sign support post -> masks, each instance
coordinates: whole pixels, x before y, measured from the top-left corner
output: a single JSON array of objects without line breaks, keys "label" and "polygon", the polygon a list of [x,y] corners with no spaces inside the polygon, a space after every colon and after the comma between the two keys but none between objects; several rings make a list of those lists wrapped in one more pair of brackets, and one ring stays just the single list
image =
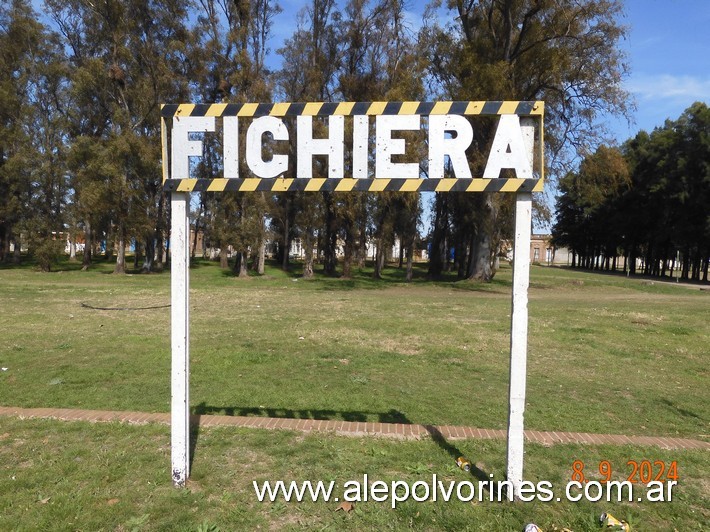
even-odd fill
[{"label": "sign support post", "polygon": [[528,297],[530,262],[530,248],[532,220],[532,193],[517,193],[516,200],[514,230],[513,279],[512,299],[509,394],[509,411],[507,437],[507,480],[512,483],[514,499],[519,499],[523,475],[524,435],[524,418],[526,387],[528,320]]},{"label": "sign support post", "polygon": [[171,196],[171,234],[170,239],[171,261],[171,443],[171,467],[173,483],[177,487],[183,487],[189,475],[189,446],[190,442],[189,415],[189,232],[189,193],[173,192]]}]

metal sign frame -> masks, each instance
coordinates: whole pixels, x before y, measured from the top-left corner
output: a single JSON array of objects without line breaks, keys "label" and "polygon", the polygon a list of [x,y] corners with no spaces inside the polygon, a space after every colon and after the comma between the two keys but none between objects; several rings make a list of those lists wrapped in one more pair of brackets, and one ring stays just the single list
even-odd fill
[{"label": "metal sign frame", "polygon": [[[184,486],[189,476],[189,240],[190,236],[189,215],[190,192],[259,191],[283,192],[294,191],[370,192],[507,192],[516,194],[510,354],[509,406],[507,438],[507,479],[513,487],[513,497],[519,498],[523,480],[524,420],[527,363],[528,299],[532,218],[532,193],[542,191],[544,179],[544,103],[540,101],[456,101],[452,102],[388,102],[193,104],[165,104],[161,106],[161,124],[163,187],[171,196],[171,468],[174,486]],[[536,174],[534,178],[503,177],[423,178],[379,176],[371,177],[366,163],[359,176],[315,178],[311,176],[246,177],[226,176],[198,179],[186,175],[172,176],[170,121],[177,124],[183,117],[200,118],[230,120],[231,131],[236,132],[238,118],[255,120],[264,117],[284,118],[305,116],[336,117],[350,116],[360,121],[362,134],[369,140],[370,128],[367,117],[404,116],[448,117],[499,116],[499,126],[491,152],[496,149],[499,131],[506,117],[514,116],[513,124],[519,124],[528,162]],[[503,137],[497,150],[510,152],[513,142]],[[446,123],[440,121],[442,132]],[[237,160],[239,154],[230,154]]]}]

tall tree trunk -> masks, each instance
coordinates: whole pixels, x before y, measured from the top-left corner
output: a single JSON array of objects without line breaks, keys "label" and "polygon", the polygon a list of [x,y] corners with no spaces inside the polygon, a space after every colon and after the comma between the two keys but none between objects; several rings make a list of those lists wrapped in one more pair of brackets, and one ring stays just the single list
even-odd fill
[{"label": "tall tree trunk", "polygon": [[85,243],[83,256],[82,263],[82,270],[84,271],[88,270],[91,265],[92,256],[93,240],[93,236],[91,227],[90,223],[86,222],[84,230],[85,232]]},{"label": "tall tree trunk", "polygon": [[343,277],[347,279],[352,278],[352,266],[355,247],[355,237],[351,227],[347,227],[346,232],[344,245],[343,266]]},{"label": "tall tree trunk", "polygon": [[411,282],[413,278],[413,265],[414,243],[414,239],[411,239],[408,244],[407,248],[406,259],[407,257],[406,266],[406,276],[405,278],[406,282]]},{"label": "tall tree trunk", "polygon": [[366,265],[367,251],[367,224],[368,220],[367,209],[367,202],[363,200],[359,226],[359,251],[357,260],[359,269],[364,269]]},{"label": "tall tree trunk", "polygon": [[238,251],[236,257],[233,272],[236,276],[240,278],[244,278],[248,277],[247,258],[247,252],[243,251]]},{"label": "tall tree trunk", "polygon": [[134,252],[133,269],[136,270],[138,269],[141,257],[141,244],[136,240],[134,248]]},{"label": "tall tree trunk", "polygon": [[491,280],[493,276],[491,264],[491,237],[489,231],[481,231],[476,233],[474,244],[472,251],[472,272],[468,279],[487,282]]},{"label": "tall tree trunk", "polygon": [[197,213],[194,218],[195,221],[194,226],[194,234],[191,229],[192,243],[192,248],[190,254],[191,258],[195,258],[198,239],[199,231],[200,233],[200,220],[202,215],[204,202],[200,201]]},{"label": "tall tree trunk", "polygon": [[196,251],[199,231],[200,230],[199,223],[199,218],[196,218],[195,223],[194,230],[194,234],[191,230],[192,244],[190,255],[191,258],[194,259],[196,255]]},{"label": "tall tree trunk", "polygon": [[668,244],[666,244],[663,248],[662,254],[663,252],[663,254],[661,258],[662,259],[661,263],[662,263],[660,276],[665,278],[668,265],[668,260],[667,258],[669,253],[668,248]]},{"label": "tall tree trunk", "polygon": [[220,242],[220,251],[219,255],[220,259],[220,268],[223,269],[227,269],[229,268],[228,259],[228,252],[227,245],[222,242],[221,244]]},{"label": "tall tree trunk", "polygon": [[373,277],[377,279],[382,279],[382,273],[384,268],[385,258],[385,246],[383,238],[378,238],[376,245],[375,266],[373,274]]},{"label": "tall tree trunk", "polygon": [[5,262],[9,256],[9,241],[7,227],[3,225],[0,225],[0,262]]},{"label": "tall tree trunk", "polygon": [[476,229],[474,244],[471,250],[473,257],[473,268],[468,278],[474,280],[488,282],[492,280],[494,273],[491,266],[492,248],[492,235],[496,222],[496,209],[493,202],[493,198],[491,193],[483,193],[477,202],[480,207],[478,214],[478,226]]},{"label": "tall tree trunk", "polygon": [[[257,239],[256,251],[254,255],[254,261],[252,269],[260,275],[263,275],[265,270],[265,260],[266,238],[266,224],[265,215],[261,214],[260,213],[259,228]],[[263,191],[261,194],[263,200],[265,201]]]},{"label": "tall tree trunk", "polygon": [[694,256],[692,272],[692,280],[698,281],[700,280],[700,276],[701,266],[699,255],[699,250],[696,250],[696,254],[695,252]]},{"label": "tall tree trunk", "polygon": [[337,243],[337,239],[336,216],[333,208],[335,208],[331,192],[323,192],[325,211],[326,211],[325,220],[325,232],[323,242],[323,254],[324,272],[328,275],[335,275],[337,263],[336,251]]},{"label": "tall tree trunk", "polygon": [[258,265],[256,270],[259,275],[264,275],[265,271],[265,257],[266,241],[264,237],[260,237],[258,248],[258,252],[257,257]]},{"label": "tall tree trunk", "polygon": [[113,242],[114,238],[114,231],[111,227],[107,234],[104,242],[105,248],[104,253],[105,259],[107,263],[113,260],[113,245],[108,243]]},{"label": "tall tree trunk", "polygon": [[313,235],[312,228],[306,226],[304,233],[304,256],[303,277],[307,279],[311,279],[314,275],[313,268]]},{"label": "tall tree trunk", "polygon": [[464,265],[464,270],[463,275],[459,276],[462,278],[469,278],[474,270],[474,266],[475,256],[472,251],[474,248],[476,235],[472,233],[470,237],[470,241],[468,244],[462,243],[462,246],[465,246],[468,251]]},{"label": "tall tree trunk", "polygon": [[155,257],[155,239],[151,236],[146,238],[145,245],[145,254],[144,261],[142,267],[142,273],[150,273],[153,269]]},{"label": "tall tree trunk", "polygon": [[291,229],[290,225],[291,213],[291,203],[290,197],[287,197],[286,201],[283,232],[282,238],[284,249],[283,247],[282,262],[282,271],[289,271],[289,263],[290,247],[291,243],[290,234]]},{"label": "tall tree trunk", "polygon": [[[117,243],[118,247],[116,260],[116,264],[114,269],[114,273],[119,274],[125,274],[126,269],[125,258],[126,237],[125,230],[121,227],[119,227],[118,232],[118,238]],[[107,240],[107,250],[109,245]]]},{"label": "tall tree trunk", "polygon": [[689,277],[690,265],[690,248],[688,244],[684,251],[683,259],[682,264],[683,264],[682,268],[682,278],[687,281]]},{"label": "tall tree trunk", "polygon": [[445,263],[448,260],[447,253],[448,252],[446,243],[448,230],[448,196],[443,193],[435,193],[435,211],[434,224],[430,246],[428,276],[431,278],[439,277],[443,272]]},{"label": "tall tree trunk", "polygon": [[157,264],[157,268],[161,270],[164,268],[165,262],[164,244],[163,223],[163,216],[165,201],[165,194],[163,191],[159,196],[157,217],[156,234],[156,254],[155,259]]}]

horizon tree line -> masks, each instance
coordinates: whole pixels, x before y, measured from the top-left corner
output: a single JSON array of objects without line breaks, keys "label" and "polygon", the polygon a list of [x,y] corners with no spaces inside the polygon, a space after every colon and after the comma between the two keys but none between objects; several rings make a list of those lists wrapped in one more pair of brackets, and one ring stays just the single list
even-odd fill
[{"label": "horizon tree line", "polygon": [[675,120],[669,120],[649,133],[642,131],[618,148],[603,145],[584,159],[577,171],[570,172],[560,180],[560,195],[557,201],[557,217],[553,230],[553,241],[555,245],[568,247],[572,253],[572,267],[594,270],[617,271],[660,277],[674,277],[685,280],[707,281],[710,262],[710,132],[710,110],[705,103],[695,102]]},{"label": "horizon tree line", "polygon": [[[89,269],[99,242],[103,242],[118,274],[126,271],[126,244],[135,242],[134,268],[150,271],[165,264],[164,245],[168,237],[169,203],[161,187],[159,105],[166,102],[461,100],[546,100],[545,130],[548,176],[563,175],[579,154],[597,145],[601,134],[595,123],[601,112],[628,114],[629,98],[620,85],[628,70],[618,44],[627,31],[619,21],[624,6],[619,0],[453,0],[431,3],[415,31],[404,0],[308,0],[294,18],[294,31],[275,52],[281,62],[274,68],[269,47],[280,5],[273,0],[44,0],[41,18],[28,0],[11,0],[0,6],[0,68],[7,74],[0,78],[0,261],[19,261],[20,235],[43,270],[49,270],[61,251],[53,231],[85,236],[83,267]],[[195,227],[223,251],[220,265],[243,277],[250,269],[263,273],[266,240],[278,241],[278,264],[288,270],[290,242],[300,237],[306,250],[304,276],[311,276],[317,264],[312,249],[317,248],[325,274],[350,276],[354,268],[363,267],[367,242],[376,244],[375,276],[380,276],[395,237],[402,241],[410,277],[415,243],[422,238],[431,247],[429,273],[433,278],[453,268],[461,278],[491,280],[501,241],[510,234],[512,195],[437,193],[432,201],[433,226],[421,232],[423,207],[420,195],[407,193],[350,194],[324,193],[231,193],[197,195],[193,215]],[[473,170],[481,166],[492,136],[492,127],[478,128],[469,154]],[[209,176],[216,170],[208,149],[197,171]],[[536,198],[538,220],[550,219],[545,196]],[[236,252],[231,265],[225,252],[230,245]],[[343,258],[335,253],[342,242]],[[418,147],[424,162],[426,148]]]}]

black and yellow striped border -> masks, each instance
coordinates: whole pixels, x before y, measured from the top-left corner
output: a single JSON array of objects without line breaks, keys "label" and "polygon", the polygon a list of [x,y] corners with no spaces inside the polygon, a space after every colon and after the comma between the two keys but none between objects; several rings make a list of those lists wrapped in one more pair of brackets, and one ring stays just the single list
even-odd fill
[{"label": "black and yellow striped border", "polygon": [[210,104],[165,104],[161,106],[163,153],[164,191],[169,192],[222,192],[227,191],[250,192],[328,191],[335,192],[382,192],[386,191],[407,192],[538,192],[543,190],[543,179],[425,179],[382,179],[264,178],[227,179],[223,178],[205,179],[168,179],[166,120],[178,117],[221,117],[230,116],[258,118],[263,116],[286,117],[304,116],[407,115],[442,115],[446,114],[492,116],[509,114],[537,118],[540,122],[540,156],[542,160],[542,121],[544,114],[544,101],[406,101],[402,102],[317,102],[295,103],[232,103]]},{"label": "black and yellow striped border", "polygon": [[198,117],[206,116],[215,117],[233,116],[246,117],[260,117],[265,116],[286,117],[297,116],[366,115],[370,116],[385,115],[441,115],[446,114],[469,115],[494,115],[512,114],[523,116],[542,116],[544,112],[544,101],[464,101],[430,102],[406,101],[408,102],[339,102],[279,103],[234,103],[212,104],[164,104],[161,108],[161,117],[168,118],[185,116]]},{"label": "black and yellow striped border", "polygon": [[215,178],[217,179],[183,179],[167,180],[164,191],[171,192],[290,192],[294,191],[313,192],[321,191],[336,192],[535,192],[542,191],[542,180],[532,179],[484,179],[480,178],[474,179],[354,179],[350,178],[336,179],[314,178],[308,179],[300,178],[256,178],[236,179]]}]

